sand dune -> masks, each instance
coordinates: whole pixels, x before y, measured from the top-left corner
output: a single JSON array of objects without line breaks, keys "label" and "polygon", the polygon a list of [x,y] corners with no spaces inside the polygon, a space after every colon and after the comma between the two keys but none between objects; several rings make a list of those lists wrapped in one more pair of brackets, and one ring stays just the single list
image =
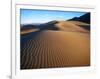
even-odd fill
[{"label": "sand dune", "polygon": [[[78,32],[79,30],[80,29],[80,31],[86,31],[84,30],[79,28],[77,28],[78,30],[73,30],[70,32],[71,29],[74,29],[74,27],[69,30],[67,31],[58,31],[48,30],[40,31],[38,34],[27,41],[24,46],[21,50],[21,69],[30,69],[43,68],[47,68],[64,67],[70,67],[89,66],[90,64],[90,47],[89,45],[90,41],[90,37],[89,33]],[[69,27],[71,27],[70,25]]]},{"label": "sand dune", "polygon": [[74,31],[79,32],[88,32],[90,31],[83,29],[85,28],[80,27],[79,24],[81,25],[85,24],[84,25],[86,24],[81,22],[76,21],[78,22],[72,21],[60,21],[60,22],[56,24],[56,28],[57,26],[60,30],[65,31],[69,31],[70,32]]},{"label": "sand dune", "polygon": [[67,21],[72,23],[83,28],[89,31],[90,31],[90,24],[78,21]]},{"label": "sand dune", "polygon": [[87,26],[91,25],[90,24],[79,21],[68,21],[68,22],[78,25]]},{"label": "sand dune", "polygon": [[41,24],[42,23],[23,24],[21,24],[21,43],[21,50],[20,59],[21,57],[20,64],[20,68],[23,69],[32,69],[45,68],[70,67],[79,67],[90,66],[90,13],[87,13],[79,17],[74,17],[71,19],[63,21],[59,21],[55,20],[45,23]]}]

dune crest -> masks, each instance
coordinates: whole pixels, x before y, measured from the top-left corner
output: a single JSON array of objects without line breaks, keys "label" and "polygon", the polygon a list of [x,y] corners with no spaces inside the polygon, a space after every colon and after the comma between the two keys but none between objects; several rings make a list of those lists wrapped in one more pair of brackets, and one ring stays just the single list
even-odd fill
[{"label": "dune crest", "polygon": [[69,31],[82,32],[90,32],[77,25],[69,21],[62,21],[58,23],[57,22],[56,27],[57,27],[61,30],[65,31]]}]

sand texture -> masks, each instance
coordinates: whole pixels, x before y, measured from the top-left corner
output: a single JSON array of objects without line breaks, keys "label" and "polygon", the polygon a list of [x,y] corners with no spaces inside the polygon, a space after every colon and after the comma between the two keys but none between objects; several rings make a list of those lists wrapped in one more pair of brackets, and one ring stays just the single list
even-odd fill
[{"label": "sand texture", "polygon": [[89,24],[83,23],[84,22],[72,21],[61,21],[55,24],[46,24],[39,27],[44,27],[42,28],[38,28],[38,31],[37,28],[33,29],[25,30],[21,31],[21,56],[20,54],[21,60],[21,69],[32,69],[45,68],[49,68],[66,67],[77,67],[86,66],[90,66],[90,30],[89,30],[83,27],[89,27]]}]

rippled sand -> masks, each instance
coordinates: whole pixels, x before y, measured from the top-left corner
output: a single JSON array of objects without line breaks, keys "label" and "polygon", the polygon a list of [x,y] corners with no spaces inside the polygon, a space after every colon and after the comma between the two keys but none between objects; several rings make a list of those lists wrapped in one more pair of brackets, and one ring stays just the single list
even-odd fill
[{"label": "rippled sand", "polygon": [[[36,33],[32,32],[27,34],[22,35],[23,40],[25,40],[27,38],[28,40],[24,42],[24,44],[21,48],[21,69],[31,69],[44,68],[48,68],[65,67],[72,67],[89,66],[90,64],[90,34],[88,30],[84,29],[73,23],[69,22],[61,22],[57,24],[56,23],[56,27],[59,27],[59,29],[58,31],[54,30],[47,30],[39,31]],[[25,33],[27,33],[26,31]]]}]

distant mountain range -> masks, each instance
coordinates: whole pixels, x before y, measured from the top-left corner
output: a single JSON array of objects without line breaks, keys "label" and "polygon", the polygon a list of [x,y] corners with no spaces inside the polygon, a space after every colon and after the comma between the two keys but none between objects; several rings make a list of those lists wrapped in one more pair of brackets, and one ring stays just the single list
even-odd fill
[{"label": "distant mountain range", "polygon": [[90,23],[90,13],[87,13],[79,17],[75,17],[71,19],[68,20],[70,21],[71,20],[75,21],[79,21],[87,23],[91,24]]}]

